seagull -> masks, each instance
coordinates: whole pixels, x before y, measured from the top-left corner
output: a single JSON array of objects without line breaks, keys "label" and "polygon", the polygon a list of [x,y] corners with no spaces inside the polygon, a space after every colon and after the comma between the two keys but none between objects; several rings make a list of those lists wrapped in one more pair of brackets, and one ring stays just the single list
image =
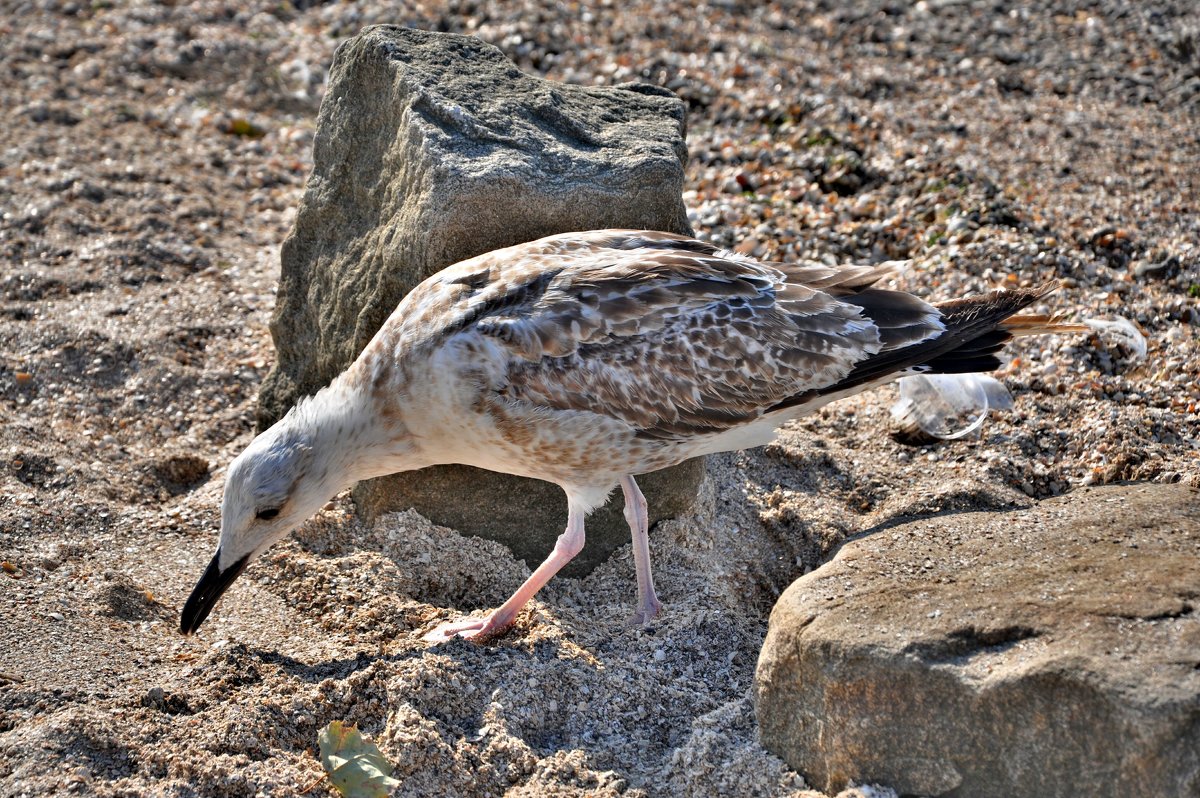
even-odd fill
[{"label": "seagull", "polygon": [[632,229],[565,233],[483,254],[451,266],[422,282],[405,297],[355,361],[327,387],[300,402],[230,463],[224,488],[218,548],[182,610],[181,632],[192,635],[251,560],[305,521],[337,493],[363,479],[453,462],[552,482],[564,489],[568,522],[549,555],[505,603],[488,614],[442,624],[424,636],[435,643],[459,636],[482,642],[506,632],[528,601],[585,546],[585,517],[618,486],[623,490],[636,573],[637,605],[630,622],[645,624],[660,613],[650,562],[647,505],[634,477],[704,455],[765,445],[780,425],[835,401],[911,374],[983,372],[1001,367],[997,352],[1013,336],[1086,330],[1045,315],[1016,315],[1051,292],[1051,287],[997,291],[933,305],[912,294],[874,286],[895,271],[895,264],[837,266],[760,262],[685,236]]}]

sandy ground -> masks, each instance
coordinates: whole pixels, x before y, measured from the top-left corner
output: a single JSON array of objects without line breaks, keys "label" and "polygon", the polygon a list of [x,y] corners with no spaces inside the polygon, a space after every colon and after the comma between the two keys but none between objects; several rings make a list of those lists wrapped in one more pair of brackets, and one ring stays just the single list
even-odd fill
[{"label": "sandy ground", "polygon": [[[359,723],[397,767],[401,795],[804,795],[803,781],[758,744],[749,690],[771,603],[791,580],[825,560],[844,538],[907,516],[1027,504],[1080,486],[1122,480],[1199,481],[1200,287],[1197,186],[1200,22],[1189,3],[1042,2],[1009,12],[993,3],[636,4],[619,15],[610,2],[570,8],[524,1],[486,13],[474,4],[290,4],[4,3],[0,83],[0,561],[0,796],[292,795],[318,778],[316,731],[335,718]],[[479,34],[536,74],[589,84],[641,79],[672,87],[690,103],[688,203],[699,235],[761,257],[913,261],[900,284],[936,299],[1001,285],[1061,282],[1050,304],[1074,317],[1127,318],[1145,333],[1150,353],[1141,361],[1116,339],[1082,335],[1023,343],[1004,377],[1017,405],[970,439],[920,448],[891,438],[889,389],[851,399],[788,427],[764,450],[714,457],[695,513],[651,532],[663,617],[644,631],[623,628],[635,596],[628,548],[584,580],[555,580],[511,634],[490,646],[423,644],[421,632],[449,616],[498,603],[529,571],[503,549],[402,513],[365,528],[344,496],[249,569],[193,640],[177,635],[178,610],[213,551],[224,465],[252,438],[254,396],[273,355],[267,330],[278,256],[306,176],[315,113],[336,42],[377,21]]]}]

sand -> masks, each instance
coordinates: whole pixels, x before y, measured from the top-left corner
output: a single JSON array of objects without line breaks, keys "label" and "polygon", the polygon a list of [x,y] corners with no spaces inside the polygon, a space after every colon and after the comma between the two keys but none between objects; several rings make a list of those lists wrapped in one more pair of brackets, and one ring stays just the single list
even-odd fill
[{"label": "sand", "polygon": [[[332,719],[358,723],[396,766],[400,795],[818,795],[758,742],[749,689],[770,606],[787,584],[827,559],[843,540],[905,518],[953,511],[969,533],[972,509],[1021,506],[1086,485],[1125,480],[1200,481],[1200,271],[1197,266],[1195,14],[1187,3],[1042,3],[1005,15],[982,3],[734,5],[644,4],[620,14],[603,2],[576,10],[522,1],[485,13],[465,5],[305,4],[82,4],[22,3],[0,21],[5,133],[0,162],[0,796],[293,795],[320,777],[315,736]],[[786,427],[768,448],[713,457],[694,513],[650,532],[663,615],[646,630],[623,626],[636,598],[628,547],[584,580],[555,579],[510,634],[488,646],[424,644],[420,634],[448,617],[498,604],[529,570],[504,549],[402,512],[366,527],[344,495],[246,571],[194,639],[178,635],[178,611],[214,550],[224,466],[252,439],[255,393],[273,357],[268,327],[279,254],[307,173],[315,114],[334,45],[372,21],[480,34],[534,73],[589,84],[641,79],[672,87],[690,103],[688,204],[699,236],[766,258],[911,259],[898,283],[936,300],[991,287],[1057,280],[1062,288],[1045,305],[1074,317],[1129,318],[1147,337],[1146,359],[1113,338],[1079,335],[1022,342],[1002,376],[1016,403],[967,440],[910,447],[891,437],[891,388],[848,400]],[[886,784],[848,794],[886,796]]]}]

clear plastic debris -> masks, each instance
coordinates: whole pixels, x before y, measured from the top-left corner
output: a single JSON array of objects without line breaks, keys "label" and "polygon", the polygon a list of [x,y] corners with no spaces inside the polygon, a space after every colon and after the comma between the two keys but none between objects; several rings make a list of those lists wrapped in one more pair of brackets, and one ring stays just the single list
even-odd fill
[{"label": "clear plastic debris", "polygon": [[980,428],[990,409],[1012,409],[1013,403],[1011,395],[1002,383],[987,374],[918,375],[902,378],[899,382],[900,399],[891,407],[892,416],[899,424],[900,435],[914,440],[927,439],[950,440],[965,437]]},{"label": "clear plastic debris", "polygon": [[1115,339],[1130,351],[1132,360],[1141,360],[1146,358],[1148,351],[1147,340],[1141,331],[1128,319],[1118,317],[1110,320],[1093,318],[1084,319],[1083,323],[1100,333],[1105,337],[1110,337]]},{"label": "clear plastic debris", "polygon": [[[918,375],[902,378],[899,382],[900,397],[890,410],[898,425],[897,435],[914,443],[961,438],[974,432],[981,427],[990,409],[1011,409],[1013,401],[1007,389],[995,378],[982,374]],[[1136,361],[1146,359],[1148,352],[1147,339],[1134,323],[1127,319],[1118,317],[1113,319],[1084,318],[1083,323],[1100,334],[1104,338],[1119,344],[1129,352],[1129,359]]]}]

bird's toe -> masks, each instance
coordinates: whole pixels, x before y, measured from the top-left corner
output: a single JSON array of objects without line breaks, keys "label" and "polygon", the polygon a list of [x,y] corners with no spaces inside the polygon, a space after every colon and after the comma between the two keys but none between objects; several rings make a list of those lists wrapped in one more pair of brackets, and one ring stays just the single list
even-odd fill
[{"label": "bird's toe", "polygon": [[481,629],[486,619],[467,619],[461,621],[445,622],[423,635],[423,640],[429,642],[440,643],[448,641],[458,636],[469,637],[475,632]]},{"label": "bird's toe", "polygon": [[434,643],[443,643],[459,637],[479,643],[487,642],[498,637],[508,630],[513,624],[512,619],[505,623],[494,613],[484,618],[470,618],[441,624],[423,636],[423,640]]}]

